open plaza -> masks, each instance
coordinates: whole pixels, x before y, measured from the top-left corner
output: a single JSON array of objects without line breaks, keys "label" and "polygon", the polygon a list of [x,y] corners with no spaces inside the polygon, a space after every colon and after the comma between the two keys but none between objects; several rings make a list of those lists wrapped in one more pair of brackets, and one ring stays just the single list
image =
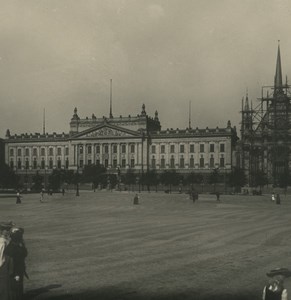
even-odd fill
[{"label": "open plaza", "polygon": [[[193,299],[197,300],[224,299],[261,299],[262,290],[267,280],[266,273],[272,269],[279,267],[290,267],[291,235],[290,219],[291,207],[291,195],[281,195],[281,205],[277,205],[272,201],[270,195],[255,196],[251,195],[220,195],[221,202],[217,202],[214,194],[199,194],[199,200],[193,203],[188,194],[155,192],[139,194],[139,205],[133,205],[134,192],[103,191],[81,191],[78,198],[73,190],[63,194],[44,195],[44,203],[40,203],[40,194],[24,194],[20,205],[15,205],[15,195],[1,195],[0,200],[0,220],[11,221],[25,229],[24,237],[28,251],[27,270],[30,279],[25,281],[25,291],[26,299],[108,299],[112,300],[141,299]],[[286,287],[291,293],[291,279],[286,279]]]}]

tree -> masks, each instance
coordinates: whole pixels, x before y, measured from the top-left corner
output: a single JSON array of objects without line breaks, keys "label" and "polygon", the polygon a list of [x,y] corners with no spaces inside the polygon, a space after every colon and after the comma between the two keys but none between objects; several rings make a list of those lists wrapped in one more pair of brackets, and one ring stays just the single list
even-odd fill
[{"label": "tree", "polygon": [[60,189],[62,182],[62,178],[61,170],[53,170],[53,172],[49,175],[48,180],[49,185],[49,189],[52,189],[54,191],[58,191]]},{"label": "tree", "polygon": [[166,171],[161,174],[161,182],[166,185],[169,186],[169,192],[171,192],[172,185],[177,185],[179,182],[179,176],[174,169],[170,171]]},{"label": "tree", "polygon": [[64,178],[63,179],[66,184],[71,184],[73,183],[74,175],[74,171],[72,170],[65,170],[64,174]]},{"label": "tree", "polygon": [[118,181],[117,178],[116,174],[108,174],[107,176],[107,180],[110,185],[110,189],[114,188],[117,184]]},{"label": "tree", "polygon": [[214,192],[216,192],[216,185],[219,181],[220,174],[219,173],[219,169],[215,168],[214,170],[213,168],[213,172],[210,174],[209,178],[209,182],[210,184],[214,184]]},{"label": "tree", "polygon": [[186,182],[191,185],[197,183],[195,184],[199,184],[203,182],[203,177],[199,172],[198,174],[193,172],[191,172],[186,178]]},{"label": "tree", "polygon": [[253,185],[256,187],[260,186],[260,191],[261,191],[263,186],[268,184],[267,174],[263,171],[261,170],[259,170],[252,175],[253,181]]},{"label": "tree", "polygon": [[104,183],[104,179],[106,172],[106,168],[102,165],[97,165],[93,164],[91,165],[87,165],[84,167],[81,180],[84,182],[90,182],[93,184],[94,188],[100,184],[100,183]]},{"label": "tree", "polygon": [[242,186],[244,186],[246,183],[247,182],[245,174],[243,170],[243,169],[235,167],[234,167],[231,172],[229,176],[229,182],[230,186],[235,187],[235,191],[238,192]]},{"label": "tree", "polygon": [[32,184],[33,182],[31,189],[35,191],[36,191],[40,192],[43,187],[43,183],[44,179],[43,176],[40,175],[38,171],[37,172],[32,178]]},{"label": "tree", "polygon": [[18,187],[20,177],[6,164],[1,164],[0,167],[0,186],[4,188],[14,188]]},{"label": "tree", "polygon": [[122,179],[123,183],[130,186],[130,185],[135,184],[136,178],[135,174],[134,173],[131,169],[128,169],[128,170],[125,175],[122,176]]},{"label": "tree", "polygon": [[146,172],[142,178],[142,182],[147,186],[148,191],[150,191],[150,186],[155,185],[156,187],[156,191],[157,189],[158,181],[158,177],[156,171],[157,170],[151,170],[147,172]]}]

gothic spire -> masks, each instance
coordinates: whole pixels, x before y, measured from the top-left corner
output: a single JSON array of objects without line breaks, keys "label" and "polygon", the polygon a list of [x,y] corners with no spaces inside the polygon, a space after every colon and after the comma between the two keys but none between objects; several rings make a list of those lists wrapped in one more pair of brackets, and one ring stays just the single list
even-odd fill
[{"label": "gothic spire", "polygon": [[110,107],[109,118],[113,118],[112,111],[112,79],[110,79]]},{"label": "gothic spire", "polygon": [[278,41],[277,61],[276,64],[276,71],[275,75],[274,84],[275,92],[279,90],[282,90],[282,73],[281,64],[280,47],[280,41]]},{"label": "gothic spire", "polygon": [[248,94],[248,90],[246,90],[246,94],[245,107],[245,111],[249,111],[249,105]]}]

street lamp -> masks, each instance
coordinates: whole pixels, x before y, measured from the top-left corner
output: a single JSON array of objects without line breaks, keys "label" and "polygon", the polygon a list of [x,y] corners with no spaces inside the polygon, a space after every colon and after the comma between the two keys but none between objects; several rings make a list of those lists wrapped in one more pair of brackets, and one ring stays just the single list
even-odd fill
[{"label": "street lamp", "polygon": [[220,169],[221,168],[217,167],[213,169],[214,175],[213,173],[214,177],[213,179],[214,181],[214,192],[216,192],[216,186],[218,182],[219,178],[219,173]]},{"label": "street lamp", "polygon": [[78,168],[77,166],[76,179],[76,196],[79,196],[79,173]]},{"label": "street lamp", "polygon": [[224,167],[224,175],[223,173],[224,177],[223,175],[224,185],[224,194],[226,194],[226,167]]},{"label": "street lamp", "polygon": [[46,192],[46,187],[47,185],[46,186],[47,181],[46,178],[47,180],[46,175],[46,170],[47,166],[45,164],[44,169],[44,189]]},{"label": "street lamp", "polygon": [[77,165],[76,180],[76,196],[79,196],[79,145],[77,145]]},{"label": "street lamp", "polygon": [[179,184],[179,193],[182,193],[182,187],[183,183],[182,179],[180,179]]},{"label": "street lamp", "polygon": [[118,190],[121,191],[120,187],[121,179],[120,172],[120,168],[118,167],[116,168],[117,172],[117,178]]},{"label": "street lamp", "polygon": [[136,183],[139,187],[139,194],[140,192],[140,179],[138,175],[136,178]]}]

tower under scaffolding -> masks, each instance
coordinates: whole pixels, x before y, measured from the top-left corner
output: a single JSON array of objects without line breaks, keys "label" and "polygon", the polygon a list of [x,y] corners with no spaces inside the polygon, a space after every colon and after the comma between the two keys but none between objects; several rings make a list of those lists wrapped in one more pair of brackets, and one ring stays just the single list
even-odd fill
[{"label": "tower under scaffolding", "polygon": [[241,112],[242,116],[241,127],[241,163],[247,177],[248,184],[254,187],[256,177],[264,175],[268,178],[268,182],[276,186],[286,186],[288,183],[291,166],[290,152],[291,148],[291,91],[286,76],[286,81],[283,85],[282,76],[280,50],[280,46],[278,46],[277,60],[275,78],[273,86],[263,86],[260,99],[258,97],[258,104],[254,107],[249,104],[248,95],[242,101],[242,108]]}]

